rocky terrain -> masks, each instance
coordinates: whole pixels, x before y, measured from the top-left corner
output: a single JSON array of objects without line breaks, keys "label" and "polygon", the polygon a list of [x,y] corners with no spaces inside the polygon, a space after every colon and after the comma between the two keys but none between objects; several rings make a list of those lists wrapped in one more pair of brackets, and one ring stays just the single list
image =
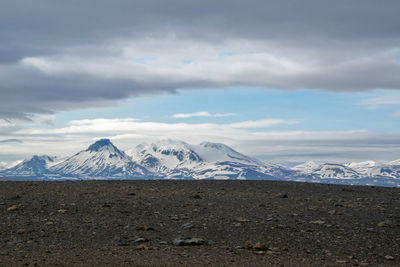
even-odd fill
[{"label": "rocky terrain", "polygon": [[267,181],[155,181],[89,181],[39,182],[0,182],[0,266],[207,266],[398,266],[400,262],[400,189]]}]

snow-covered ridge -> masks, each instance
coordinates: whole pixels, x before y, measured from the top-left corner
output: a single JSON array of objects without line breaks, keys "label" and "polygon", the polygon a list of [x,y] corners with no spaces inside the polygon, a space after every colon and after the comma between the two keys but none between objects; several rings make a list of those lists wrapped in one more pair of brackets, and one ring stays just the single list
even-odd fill
[{"label": "snow-covered ridge", "polygon": [[145,179],[153,178],[168,179],[249,179],[290,180],[298,181],[329,182],[353,184],[371,184],[395,186],[400,186],[400,160],[383,163],[371,161],[343,164],[319,163],[311,161],[289,168],[269,163],[265,163],[243,154],[224,144],[218,143],[204,142],[198,145],[192,145],[181,141],[171,140],[162,140],[152,143],[142,143],[125,152],[120,150],[108,139],[101,139],[72,156],[61,159],[45,155],[32,157],[12,165],[0,164],[0,178],[27,177],[34,179]]}]

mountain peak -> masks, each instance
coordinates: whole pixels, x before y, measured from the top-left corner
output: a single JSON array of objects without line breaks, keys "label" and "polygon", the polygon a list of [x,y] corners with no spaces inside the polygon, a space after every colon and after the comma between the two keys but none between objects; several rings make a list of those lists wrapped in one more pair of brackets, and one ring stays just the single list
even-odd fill
[{"label": "mountain peak", "polygon": [[110,147],[115,147],[111,142],[109,139],[100,139],[88,147],[87,151],[98,151],[105,147],[112,146]]}]

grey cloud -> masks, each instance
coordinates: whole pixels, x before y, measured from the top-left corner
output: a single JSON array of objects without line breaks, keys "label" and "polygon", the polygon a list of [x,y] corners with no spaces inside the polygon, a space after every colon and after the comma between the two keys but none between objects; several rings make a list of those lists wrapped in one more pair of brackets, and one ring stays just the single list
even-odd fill
[{"label": "grey cloud", "polygon": [[[235,1],[229,0],[213,1],[207,0],[199,1],[157,0],[139,1],[117,0],[80,1],[76,0],[62,1],[39,0],[35,1],[7,0],[2,2],[0,13],[0,117],[29,119],[34,114],[51,114],[58,111],[114,104],[119,100],[146,94],[173,93],[180,89],[219,88],[229,86],[259,86],[284,90],[305,89],[340,91],[377,89],[387,88],[400,89],[400,64],[394,60],[400,56],[400,19],[398,13],[400,2],[396,0],[388,0],[383,4],[373,0],[336,1],[320,0],[294,1]],[[264,58],[237,58],[229,63],[220,58],[218,64],[206,61],[197,69],[191,66],[180,69],[171,67],[167,64],[157,66],[128,67],[112,61],[124,57],[124,44],[139,44],[149,38],[161,44],[157,53],[166,56],[163,62],[167,60],[175,45],[183,47],[178,54],[183,57],[188,53],[184,48],[189,44],[194,45],[198,44],[219,49],[231,49],[230,44],[239,42],[233,49],[241,46],[243,40],[251,45],[243,51],[251,54],[252,50],[276,56],[271,62]],[[27,57],[48,60],[50,68],[56,63],[61,65],[62,70],[55,73],[48,73],[36,67],[22,64]],[[273,61],[286,56],[291,60],[287,65]],[[86,72],[84,64],[98,67],[94,73]],[[286,66],[299,66],[294,72],[286,73]],[[171,46],[165,46],[166,36],[176,42]],[[239,71],[228,67],[240,65]],[[68,58],[78,59],[69,63]],[[69,69],[75,69],[77,73],[71,73]],[[200,60],[202,49],[198,50]],[[156,53],[150,49],[149,54]]]},{"label": "grey cloud", "polygon": [[4,140],[0,140],[0,144],[3,143],[23,143],[23,141],[19,139],[6,139]]}]

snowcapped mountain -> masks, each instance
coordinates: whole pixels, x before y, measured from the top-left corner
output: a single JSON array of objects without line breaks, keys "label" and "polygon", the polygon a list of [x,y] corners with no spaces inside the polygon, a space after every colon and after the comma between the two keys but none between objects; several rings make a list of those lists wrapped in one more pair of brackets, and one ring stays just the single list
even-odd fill
[{"label": "snowcapped mountain", "polygon": [[292,167],[292,171],[293,170],[307,174],[310,174],[316,170],[322,165],[312,161],[308,161],[306,162],[301,164],[294,167]]},{"label": "snowcapped mountain", "polygon": [[144,143],[140,144],[135,148],[127,151],[127,155],[131,156],[132,160],[143,166],[149,170],[160,175],[171,177],[184,176],[188,175],[191,170],[199,165],[204,164],[203,160],[192,148],[189,144],[181,141],[168,140],[165,140],[150,144]]},{"label": "snowcapped mountain", "polygon": [[127,154],[131,156],[133,160],[159,176],[170,178],[184,178],[205,179],[209,178],[228,179],[271,178],[274,172],[282,171],[284,168],[275,165],[268,166],[257,160],[244,155],[223,144],[204,142],[197,146],[190,145],[181,141],[167,140],[163,140],[158,142],[150,144],[144,143],[139,145],[134,149],[128,150]]},{"label": "snowcapped mountain", "polygon": [[371,177],[388,177],[396,179],[400,179],[400,160],[395,160],[397,161],[392,161],[388,163],[378,165],[371,169],[370,174]]},{"label": "snowcapped mountain", "polygon": [[23,161],[15,166],[2,171],[2,176],[24,176],[33,177],[52,174],[52,172],[48,169],[55,160],[55,157],[51,157],[46,155],[38,156],[36,155],[31,158]]},{"label": "snowcapped mountain", "polygon": [[309,174],[313,177],[321,178],[322,179],[326,178],[341,179],[355,179],[360,178],[360,174],[356,171],[349,167],[343,165],[337,164],[323,164],[313,171]]},{"label": "snowcapped mountain", "polygon": [[0,171],[6,169],[8,165],[6,162],[0,162]]},{"label": "snowcapped mountain", "polygon": [[373,161],[355,162],[344,164],[319,164],[313,161],[306,162],[289,169],[275,164],[265,163],[240,153],[225,144],[218,143],[204,142],[199,145],[191,145],[182,141],[164,140],[149,144],[143,143],[125,152],[121,151],[107,139],[101,139],[73,156],[61,159],[44,155],[38,156],[11,164],[0,164],[0,176],[2,180],[15,178],[51,180],[64,179],[132,179],[136,178],[147,179],[151,178],[166,179],[248,179],[280,180],[372,185],[379,185],[400,187],[400,159],[386,163],[377,163]]},{"label": "snowcapped mountain", "polygon": [[264,164],[257,160],[244,155],[236,151],[230,147],[224,144],[207,142],[203,142],[198,146],[194,146],[196,151],[201,157],[203,159],[207,162],[233,162],[252,165],[259,165]]},{"label": "snowcapped mountain", "polygon": [[65,176],[69,176],[83,178],[117,178],[138,177],[142,177],[150,174],[145,168],[131,161],[131,159],[122,151],[121,151],[116,147],[107,139],[102,139],[89,146],[86,150],[80,152],[51,167],[49,171]]},{"label": "snowcapped mountain", "polygon": [[376,162],[372,161],[366,161],[362,162],[354,162],[347,164],[344,165],[354,170],[360,174],[365,176],[369,176],[372,174],[372,170],[377,167],[378,164]]}]

